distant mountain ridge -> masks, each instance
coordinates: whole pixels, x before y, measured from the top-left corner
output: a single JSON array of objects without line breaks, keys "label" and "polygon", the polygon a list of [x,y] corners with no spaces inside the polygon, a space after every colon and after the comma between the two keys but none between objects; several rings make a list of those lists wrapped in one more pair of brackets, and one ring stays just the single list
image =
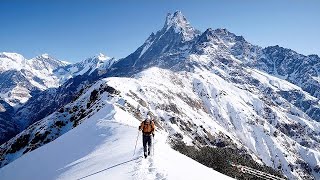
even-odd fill
[{"label": "distant mountain ridge", "polygon": [[[7,108],[3,108],[3,112],[0,112],[0,134],[1,132],[0,144],[4,142],[20,131],[27,127],[31,123],[37,121],[32,118],[36,114],[42,114],[41,117],[48,115],[41,110],[43,104],[47,104],[49,100],[40,100],[41,103],[37,103],[37,108],[32,111],[26,116],[27,112],[22,113],[20,108],[25,109],[23,107],[30,103],[30,98],[35,97],[39,97],[46,90],[48,90],[48,95],[55,91],[64,83],[71,78],[87,74],[91,74],[94,70],[99,69],[103,70],[110,67],[117,59],[108,57],[102,54],[89,58],[77,63],[72,64],[67,62],[58,60],[46,54],[41,55],[31,59],[25,59],[21,54],[4,52],[0,54],[0,94],[1,106]],[[45,96],[51,100],[54,99],[54,96]],[[7,123],[11,124],[9,127]],[[31,120],[25,120],[27,119],[33,119]]]},{"label": "distant mountain ridge", "polygon": [[32,91],[41,90],[53,87],[58,87],[60,83],[58,78],[53,75],[53,72],[56,68],[67,65],[67,63],[57,60],[53,58],[46,54],[41,55],[31,59],[26,59],[21,55],[14,53],[0,53],[0,77],[2,81],[0,85],[0,94],[2,99],[13,106],[20,105],[26,102],[31,95]]}]

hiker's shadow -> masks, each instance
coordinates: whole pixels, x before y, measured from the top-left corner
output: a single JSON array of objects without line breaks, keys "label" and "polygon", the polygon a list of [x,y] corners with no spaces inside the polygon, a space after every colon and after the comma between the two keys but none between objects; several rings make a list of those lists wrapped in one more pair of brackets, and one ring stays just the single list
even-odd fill
[{"label": "hiker's shadow", "polygon": [[93,173],[82,177],[76,180],[80,180],[94,175],[108,170],[116,167],[122,165],[129,163],[138,159],[142,158],[142,156],[137,156],[139,157],[136,157],[132,159],[125,161],[121,163],[116,164],[106,168],[99,171],[97,171]]}]

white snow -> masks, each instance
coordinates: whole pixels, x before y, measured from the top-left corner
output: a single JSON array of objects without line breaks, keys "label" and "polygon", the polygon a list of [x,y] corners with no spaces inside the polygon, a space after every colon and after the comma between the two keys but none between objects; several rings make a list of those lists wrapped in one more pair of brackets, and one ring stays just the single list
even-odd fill
[{"label": "white snow", "polygon": [[139,56],[139,58],[146,52],[153,43],[153,41],[151,41],[151,42],[147,40],[145,43],[145,44]]},{"label": "white snow", "polygon": [[49,57],[50,56],[46,53],[45,53],[40,56],[43,58],[48,59]]},{"label": "white snow", "polygon": [[25,65],[26,61],[24,57],[22,55],[15,53],[2,52],[1,54],[0,52],[0,72],[2,72],[10,70],[15,70],[13,69],[19,70],[23,69]]},{"label": "white snow", "polygon": [[17,101],[18,99],[19,103],[24,103],[31,97],[30,92],[27,88],[20,86],[17,85],[9,92],[0,93],[0,98],[4,100],[6,102],[12,106],[14,106],[18,105],[16,101]]},{"label": "white snow", "polygon": [[1,104],[0,105],[0,112],[5,112],[6,111],[5,107]]},{"label": "white snow", "polygon": [[281,90],[286,91],[293,90],[298,89],[296,90],[301,90],[301,88],[300,87],[293,84],[287,81],[273,76],[261,71],[257,70],[252,70],[246,69],[252,73],[251,75],[257,79],[262,83],[266,84],[267,85],[272,85],[271,87],[276,90]]},{"label": "white snow", "polygon": [[109,57],[103,54],[104,53],[98,53],[100,54],[96,57],[101,61],[105,61],[111,59],[111,57]]},{"label": "white snow", "polygon": [[320,83],[320,76],[314,77],[316,76],[312,76],[313,79]]},{"label": "white snow", "polygon": [[265,85],[266,85],[277,91],[282,90],[280,91],[284,91],[297,90],[303,92],[304,96],[305,94],[306,99],[313,100],[317,100],[317,98],[312,96],[308,93],[302,90],[302,88],[283,79],[285,77],[282,77],[270,75],[264,72],[263,72],[256,69],[249,70],[251,69],[246,69],[247,71],[251,73],[252,77],[256,78],[257,79],[262,83]]}]

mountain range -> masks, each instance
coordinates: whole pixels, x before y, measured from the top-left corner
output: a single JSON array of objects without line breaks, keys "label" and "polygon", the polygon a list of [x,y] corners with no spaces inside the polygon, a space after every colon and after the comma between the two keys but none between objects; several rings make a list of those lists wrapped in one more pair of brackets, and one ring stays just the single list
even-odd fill
[{"label": "mountain range", "polygon": [[318,55],[302,55],[292,50],[277,46],[263,47],[251,44],[242,37],[222,28],[214,29],[210,28],[203,32],[192,27],[183,14],[178,11],[167,15],[163,28],[149,36],[145,42],[134,52],[122,59],[109,58],[101,54],[78,63],[72,64],[57,60],[45,54],[27,61],[23,56],[13,53],[1,53],[0,58],[1,99],[0,112],[0,131],[3,143],[0,147],[0,173],[11,172],[15,162],[20,169],[25,163],[23,157],[27,156],[32,160],[41,150],[40,146],[49,147],[53,143],[87,124],[90,119],[107,124],[106,128],[116,126],[120,128],[124,125],[132,126],[144,119],[147,112],[152,112],[162,138],[182,141],[189,145],[197,147],[233,148],[260,164],[268,166],[280,172],[290,179],[320,179],[320,59]]},{"label": "mountain range", "polygon": [[41,108],[48,101],[42,101],[36,104],[33,112],[28,110],[28,104],[32,102],[32,99],[37,98],[48,92],[48,99],[53,98],[53,93],[63,84],[71,78],[86,74],[90,74],[95,70],[102,70],[110,67],[116,60],[116,59],[108,57],[102,54],[86,59],[83,61],[73,64],[58,60],[46,54],[30,59],[25,59],[22,55],[15,53],[0,53],[0,77],[1,81],[0,88],[1,106],[5,109],[8,109],[0,113],[0,132],[3,134],[0,139],[1,144],[37,120],[32,117],[39,112],[43,117],[46,115]]}]

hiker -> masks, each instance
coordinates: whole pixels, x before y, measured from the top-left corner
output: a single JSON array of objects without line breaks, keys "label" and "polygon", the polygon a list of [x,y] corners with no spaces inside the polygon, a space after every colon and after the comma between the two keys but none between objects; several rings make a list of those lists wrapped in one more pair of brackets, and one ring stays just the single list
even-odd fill
[{"label": "hiker", "polygon": [[143,121],[139,127],[139,131],[142,131],[143,135],[142,137],[143,139],[144,155],[145,159],[148,155],[150,155],[152,139],[151,136],[155,137],[154,136],[154,129],[155,131],[154,121],[152,120],[150,115],[147,115],[147,118]]}]

